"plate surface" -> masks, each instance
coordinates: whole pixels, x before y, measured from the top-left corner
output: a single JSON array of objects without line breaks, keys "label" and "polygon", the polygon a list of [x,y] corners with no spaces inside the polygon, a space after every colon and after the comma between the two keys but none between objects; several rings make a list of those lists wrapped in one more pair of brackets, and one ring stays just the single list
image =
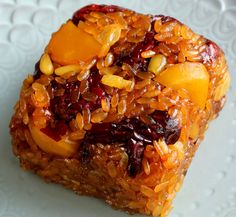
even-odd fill
[{"label": "plate surface", "polygon": [[[113,210],[102,202],[92,198],[78,196],[60,186],[45,183],[35,175],[23,172],[19,167],[18,162],[12,154],[8,126],[12,112],[12,108],[17,99],[22,81],[25,76],[33,71],[34,64],[39,58],[52,32],[56,30],[64,20],[70,17],[74,11],[82,6],[93,2],[108,4],[112,2],[108,0],[27,0],[0,0],[0,126],[0,217],[112,217],[129,217],[126,214]],[[171,15],[189,25],[193,30],[202,34],[217,42],[224,50],[228,59],[232,80],[232,85],[228,95],[228,102],[217,120],[211,123],[205,139],[198,151],[189,171],[183,187],[175,201],[175,207],[169,217],[236,217],[236,75],[235,71],[236,67],[236,0],[230,0],[115,0],[111,3],[127,7],[138,11],[147,13]]]}]

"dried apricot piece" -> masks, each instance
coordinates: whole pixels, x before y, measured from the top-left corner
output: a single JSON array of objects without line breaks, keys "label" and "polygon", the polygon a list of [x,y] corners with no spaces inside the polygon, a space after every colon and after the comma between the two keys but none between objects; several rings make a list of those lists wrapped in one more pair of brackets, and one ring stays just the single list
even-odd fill
[{"label": "dried apricot piece", "polygon": [[172,88],[176,90],[183,88],[188,92],[191,100],[202,108],[204,108],[207,98],[208,94],[209,78],[209,74],[205,66],[201,63],[197,63],[185,62],[186,63],[182,63],[174,65],[168,68],[164,71],[159,74],[156,78],[157,81],[162,84],[168,87]]},{"label": "dried apricot piece", "polygon": [[47,51],[50,55],[53,61],[62,65],[76,64],[76,63],[88,61],[99,54],[101,49],[101,46],[93,36],[87,33],[80,28],[76,26],[70,21],[66,23],[55,33],[54,33],[51,39],[47,48]]}]

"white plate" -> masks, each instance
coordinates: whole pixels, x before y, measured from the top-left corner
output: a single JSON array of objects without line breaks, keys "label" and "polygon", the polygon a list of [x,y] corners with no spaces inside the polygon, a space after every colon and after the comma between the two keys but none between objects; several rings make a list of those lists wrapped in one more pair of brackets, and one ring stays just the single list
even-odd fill
[{"label": "white plate", "polygon": [[[72,12],[84,5],[93,1],[82,0],[0,0],[0,128],[0,217],[128,217],[124,213],[113,210],[102,202],[92,198],[78,196],[60,186],[45,183],[35,175],[23,172],[19,167],[18,162],[12,154],[8,126],[14,104],[17,99],[22,81],[25,76],[33,71],[34,64],[40,56],[52,32],[56,30],[62,22],[71,17]],[[157,14],[161,13],[173,16],[187,24],[195,31],[201,33],[220,44],[225,51],[228,59],[232,77],[232,86],[228,95],[228,102],[219,118],[211,124],[205,140],[199,149],[181,191],[176,198],[175,207],[170,217],[236,217],[236,211],[236,79],[234,71],[236,67],[236,0],[231,0],[116,0],[111,3],[124,6],[141,12]],[[111,4],[109,0],[94,0],[93,2]]]}]

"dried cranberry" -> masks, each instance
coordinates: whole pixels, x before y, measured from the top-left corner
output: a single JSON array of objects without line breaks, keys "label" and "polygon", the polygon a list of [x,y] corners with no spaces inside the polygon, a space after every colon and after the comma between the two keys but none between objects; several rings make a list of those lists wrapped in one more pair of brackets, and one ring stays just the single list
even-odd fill
[{"label": "dried cranberry", "polygon": [[129,157],[129,161],[128,168],[129,174],[131,177],[135,177],[140,171],[141,169],[142,161],[143,157],[144,149],[145,148],[142,142],[138,141],[135,140],[131,138],[128,143],[127,148],[127,153]]},{"label": "dried cranberry", "polygon": [[65,135],[68,129],[67,125],[62,121],[56,121],[55,126],[48,125],[47,127],[41,129],[41,133],[42,132],[54,140],[58,142],[59,141],[61,140],[61,137]]},{"label": "dried cranberry", "polygon": [[74,110],[73,107],[78,101],[75,100],[74,95],[75,92],[79,93],[79,88],[80,82],[69,82],[65,84],[62,84],[58,83],[54,80],[51,84],[51,86],[53,89],[55,91],[62,88],[63,89],[65,90],[64,94],[61,96],[55,96],[52,100],[51,98],[50,107],[50,111],[55,115],[56,119],[60,119],[68,121],[76,115],[80,110]]},{"label": "dried cranberry", "polygon": [[100,82],[101,78],[101,76],[97,71],[97,69],[93,69],[93,71],[90,75],[88,79],[90,90],[92,92],[97,95],[100,99],[104,96],[106,95],[105,91],[104,91],[102,86]]},{"label": "dried cranberry", "polygon": [[84,107],[85,108],[89,108],[91,112],[92,111],[100,107],[102,97],[106,96],[106,94],[101,83],[100,84],[101,77],[96,68],[93,68],[90,75],[88,79],[89,89],[89,91],[93,93],[98,96],[95,101],[87,101],[81,97],[80,90],[79,91],[80,85],[80,81],[76,81],[68,82],[64,84],[59,83],[55,80],[52,81],[50,85],[54,93],[55,92],[61,89],[65,90],[63,95],[55,96],[51,99],[50,104],[50,110],[54,116],[56,120],[63,120],[68,123],[70,121],[75,118],[75,117],[77,113],[82,111]]},{"label": "dried cranberry", "polygon": [[58,121],[55,126],[55,128],[57,132],[60,136],[64,136],[66,133],[68,129],[67,125],[62,121]]},{"label": "dried cranberry", "polygon": [[158,42],[155,40],[153,40],[155,34],[154,31],[151,31],[147,33],[144,40],[143,41],[138,43],[128,54],[129,55],[123,55],[123,53],[116,57],[115,64],[119,66],[122,66],[123,63],[127,63],[128,64],[134,68],[136,68],[136,70],[147,71],[148,65],[150,60],[149,59],[145,59],[141,57],[141,53],[148,50],[152,49],[156,46]]},{"label": "dried cranberry", "polygon": [[[141,168],[142,157],[144,149],[147,144],[152,144],[153,140],[159,140],[160,138],[164,138],[167,144],[172,144],[176,142],[179,138],[180,134],[180,128],[178,120],[170,117],[166,111],[156,111],[150,115],[150,125],[148,125],[143,122],[137,117],[130,118],[124,119],[117,123],[110,123],[94,124],[91,130],[86,133],[82,146],[81,153],[85,152],[87,154],[89,145],[98,143],[107,144],[119,143],[123,145],[129,157],[128,168],[129,174],[133,177],[137,175]],[[84,158],[87,155],[83,155]],[[86,160],[83,158],[83,162]]]},{"label": "dried cranberry", "polygon": [[156,111],[152,114],[152,118],[156,121],[156,124],[151,125],[152,129],[155,129],[155,133],[153,137],[157,137],[158,134],[162,134],[164,137],[167,144],[172,144],[176,142],[179,138],[180,134],[180,130],[179,123],[177,119],[170,118],[167,112],[163,111]]},{"label": "dried cranberry", "polygon": [[78,24],[80,20],[84,21],[84,15],[86,14],[90,14],[88,13],[93,12],[110,13],[119,11],[123,11],[125,10],[124,8],[112,5],[100,5],[93,4],[86,6],[82,8],[75,12],[72,18],[73,23],[76,25]]},{"label": "dried cranberry", "polygon": [[105,93],[101,87],[93,87],[92,86],[91,91],[97,95],[97,96],[101,98],[106,95],[105,94]]}]

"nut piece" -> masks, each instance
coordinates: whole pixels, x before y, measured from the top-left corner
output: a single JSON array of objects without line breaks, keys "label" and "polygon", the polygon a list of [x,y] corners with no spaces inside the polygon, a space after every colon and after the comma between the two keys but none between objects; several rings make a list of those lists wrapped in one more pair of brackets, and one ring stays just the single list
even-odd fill
[{"label": "nut piece", "polygon": [[152,72],[157,75],[163,70],[167,63],[166,57],[163,55],[159,54],[154,56],[153,56],[150,61],[148,68],[148,71]]},{"label": "nut piece", "polygon": [[43,54],[40,60],[40,66],[39,66],[42,73],[46,74],[44,75],[49,75],[53,74],[54,70],[54,68],[51,60],[49,55],[46,53],[44,54]]}]

